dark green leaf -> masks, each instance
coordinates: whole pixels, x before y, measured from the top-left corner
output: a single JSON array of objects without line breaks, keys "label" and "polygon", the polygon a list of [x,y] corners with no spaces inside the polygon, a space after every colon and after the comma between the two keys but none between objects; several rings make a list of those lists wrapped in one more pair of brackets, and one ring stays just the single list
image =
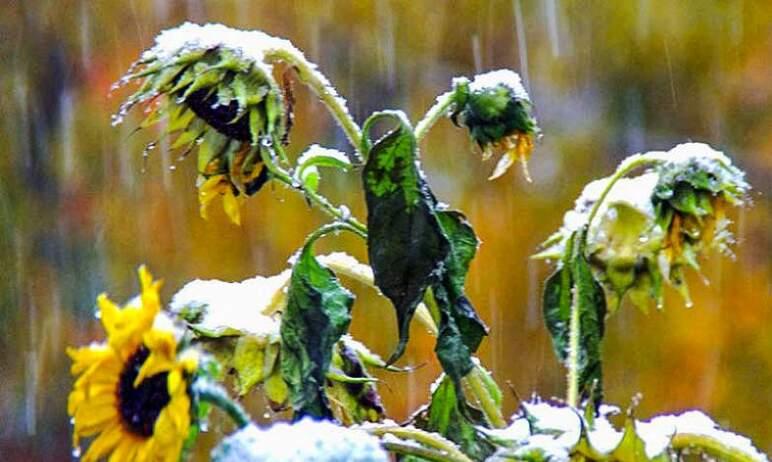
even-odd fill
[{"label": "dark green leaf", "polygon": [[387,363],[392,363],[403,354],[409,335],[409,325],[418,304],[429,286],[439,280],[439,271],[449,252],[449,243],[443,234],[434,211],[435,201],[416,164],[417,150],[416,141],[411,128],[403,113],[377,113],[365,123],[364,134],[367,139],[369,129],[374,122],[384,117],[393,118],[399,125],[371,147],[366,143],[368,159],[363,171],[363,176],[368,212],[368,253],[376,284],[392,302],[396,310],[399,334],[399,343]]},{"label": "dark green leaf", "polygon": [[332,418],[324,393],[325,377],[330,364],[333,348],[342,335],[346,333],[351,320],[350,311],[353,301],[353,295],[342,287],[334,273],[319,263],[313,255],[310,243],[303,249],[294,266],[289,286],[287,307],[283,315],[281,327],[281,373],[289,388],[290,400],[298,418],[308,415],[318,418]]},{"label": "dark green leaf", "polygon": [[451,250],[445,263],[441,280],[431,287],[440,312],[440,321],[436,352],[443,368],[454,380],[458,381],[475,366],[471,359],[487,332],[487,328],[478,316],[474,308],[464,293],[464,284],[469,265],[476,252],[479,242],[471,226],[460,212],[453,211],[438,211],[437,215],[444,233],[451,245]]},{"label": "dark green leaf", "polygon": [[568,354],[570,314],[571,314],[572,284],[571,272],[569,266],[574,238],[573,234],[567,241],[562,264],[546,281],[543,297],[543,313],[546,326],[551,336],[554,352],[560,361],[566,361]]}]

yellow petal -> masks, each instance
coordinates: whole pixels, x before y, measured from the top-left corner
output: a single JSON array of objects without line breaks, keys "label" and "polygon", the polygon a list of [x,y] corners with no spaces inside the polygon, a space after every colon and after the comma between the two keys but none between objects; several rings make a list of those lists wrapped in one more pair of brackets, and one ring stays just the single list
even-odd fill
[{"label": "yellow petal", "polygon": [[222,191],[222,187],[221,183],[224,179],[224,175],[215,175],[206,179],[198,188],[198,194],[200,206],[200,214],[203,219],[208,219],[208,208],[210,204]]},{"label": "yellow petal", "polygon": [[139,446],[142,441],[135,437],[127,434],[126,433],[109,459],[109,462],[133,462],[133,457]]},{"label": "yellow petal", "polygon": [[122,425],[120,422],[116,422],[103,431],[91,444],[88,449],[83,458],[83,462],[98,461],[111,452],[119,442],[124,433]]},{"label": "yellow petal", "polygon": [[223,207],[226,213],[232,222],[237,225],[241,224],[240,204],[241,200],[240,201],[241,196],[236,197],[231,190],[223,194]]}]

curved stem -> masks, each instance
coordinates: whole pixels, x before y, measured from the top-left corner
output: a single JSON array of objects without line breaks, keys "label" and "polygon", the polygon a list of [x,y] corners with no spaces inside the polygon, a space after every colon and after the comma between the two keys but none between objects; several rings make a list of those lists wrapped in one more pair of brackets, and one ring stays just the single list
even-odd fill
[{"label": "curved stem", "polygon": [[587,226],[588,230],[595,216],[616,182],[623,177],[635,169],[645,165],[650,165],[662,162],[662,159],[647,157],[644,155],[639,155],[635,156],[632,156],[621,163],[615,172],[609,179],[604,189],[598,199],[594,204],[589,214],[586,226]]},{"label": "curved stem", "polygon": [[457,448],[455,444],[439,435],[411,427],[402,427],[394,425],[384,425],[370,424],[360,428],[372,435],[380,437],[387,435],[392,435],[400,439],[411,440],[433,449],[440,451],[444,455],[444,459],[439,460],[462,462],[473,462],[466,455]]},{"label": "curved stem", "polygon": [[224,411],[233,421],[239,429],[246,427],[251,421],[249,416],[241,406],[230,398],[228,394],[222,386],[206,380],[199,379],[192,384],[193,392],[199,400],[210,403]]},{"label": "curved stem", "polygon": [[305,187],[300,183],[292,178],[289,173],[275,163],[269,149],[260,149],[261,157],[264,164],[274,178],[284,183],[290,187],[303,193],[308,200],[329,215],[339,221],[350,225],[357,230],[357,235],[366,236],[367,230],[366,226],[353,217],[343,212],[340,208],[335,206],[331,203],[323,196]]},{"label": "curved stem", "polygon": [[305,246],[310,246],[318,239],[327,234],[344,230],[349,231],[366,238],[366,233],[363,234],[359,229],[348,223],[341,221],[337,221],[332,223],[326,224],[318,228],[307,236]]},{"label": "curved stem", "polygon": [[484,414],[493,428],[505,428],[507,425],[501,411],[491,396],[481,376],[484,372],[477,365],[464,379],[477,399]]},{"label": "curved stem", "polygon": [[433,106],[429,109],[421,120],[416,125],[414,133],[416,140],[419,141],[426,135],[429,130],[440,118],[444,116],[454,100],[454,96],[455,92],[452,90],[437,97],[437,98]]},{"label": "curved stem", "polygon": [[752,462],[760,460],[753,455],[742,451],[736,447],[732,447],[723,443],[719,440],[706,435],[689,433],[678,433],[673,436],[670,444],[672,449],[679,450],[694,448],[699,449],[718,460],[732,462]]},{"label": "curved stem", "polygon": [[355,150],[350,159],[353,164],[362,164],[363,153],[359,152],[361,144],[361,130],[349,112],[344,99],[340,96],[327,78],[317,70],[316,66],[302,56],[287,49],[278,48],[266,51],[265,58],[267,62],[282,61],[292,66],[296,71],[300,80],[314,92],[328,109],[346,135]]}]

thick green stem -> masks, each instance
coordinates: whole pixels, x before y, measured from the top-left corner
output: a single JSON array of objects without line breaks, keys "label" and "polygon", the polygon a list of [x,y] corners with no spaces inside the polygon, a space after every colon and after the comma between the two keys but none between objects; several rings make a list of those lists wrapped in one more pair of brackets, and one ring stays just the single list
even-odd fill
[{"label": "thick green stem", "polygon": [[491,426],[495,428],[505,428],[507,425],[506,421],[502,414],[500,409],[490,394],[481,375],[485,373],[478,365],[468,374],[464,378],[464,380],[478,401],[483,412]]},{"label": "thick green stem", "polygon": [[416,140],[419,141],[423,138],[435,123],[446,114],[449,108],[453,104],[455,91],[449,91],[437,97],[435,104],[430,108],[424,116],[418,123],[415,128],[414,133]]},{"label": "thick green stem", "polygon": [[579,402],[579,341],[581,334],[580,315],[579,311],[577,290],[575,286],[572,290],[572,298],[569,329],[569,341],[567,366],[568,370],[567,377],[567,396],[566,400],[569,406],[578,407]]},{"label": "thick green stem", "polygon": [[302,56],[288,49],[277,48],[266,52],[265,57],[267,62],[281,61],[293,67],[296,71],[301,81],[314,91],[321,101],[328,109],[340,126],[355,149],[351,159],[353,164],[361,164],[364,154],[358,151],[361,146],[361,130],[349,112],[344,99],[340,97],[335,89],[326,77],[316,69],[315,65],[311,63]]},{"label": "thick green stem", "polygon": [[382,437],[385,435],[392,435],[402,440],[413,441],[429,448],[440,452],[445,457],[438,460],[458,462],[473,462],[450,441],[437,434],[410,427],[402,427],[394,425],[383,425],[371,424],[360,428],[375,436]]},{"label": "thick green stem", "polygon": [[706,435],[687,433],[678,433],[673,436],[670,444],[671,448],[675,450],[696,449],[700,450],[706,454],[713,457],[717,460],[731,462],[755,462],[759,460],[752,455],[742,451],[737,448],[726,445],[717,439]]},{"label": "thick green stem", "polygon": [[201,401],[211,403],[225,412],[233,421],[240,430],[250,424],[250,417],[240,405],[231,399],[227,392],[222,386],[206,380],[199,379],[192,384],[193,392]]}]

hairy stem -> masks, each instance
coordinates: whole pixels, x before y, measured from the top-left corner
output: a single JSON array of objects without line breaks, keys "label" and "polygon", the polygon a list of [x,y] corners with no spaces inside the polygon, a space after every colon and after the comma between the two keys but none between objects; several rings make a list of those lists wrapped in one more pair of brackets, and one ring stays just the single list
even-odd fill
[{"label": "hairy stem", "polygon": [[572,290],[572,298],[569,329],[569,341],[567,365],[568,372],[567,375],[567,395],[566,400],[569,406],[578,407],[579,387],[579,341],[581,333],[580,329],[581,327],[579,317],[578,296],[576,286]]},{"label": "hairy stem", "polygon": [[328,109],[346,135],[355,150],[350,159],[353,164],[362,164],[363,154],[359,151],[361,144],[361,130],[349,112],[344,99],[340,97],[335,89],[326,77],[316,69],[316,66],[303,57],[289,50],[277,48],[266,53],[265,58],[268,62],[282,61],[294,68],[302,82],[308,86],[319,98]]},{"label": "hairy stem", "polygon": [[415,128],[414,133],[416,140],[419,141],[423,138],[435,123],[447,113],[447,111],[454,101],[454,91],[449,91],[437,97],[435,104],[429,109],[421,120],[417,124]]},{"label": "hairy stem", "polygon": [[493,428],[505,428],[507,425],[501,411],[491,396],[481,376],[484,372],[477,365],[464,379],[474,395],[477,399],[484,414]]},{"label": "hairy stem", "polygon": [[438,460],[461,462],[473,462],[465,454],[458,449],[454,443],[437,434],[410,427],[402,427],[395,425],[387,425],[370,424],[360,428],[372,435],[380,437],[387,435],[391,435],[402,440],[413,441],[434,450],[439,451],[444,458]]},{"label": "hairy stem", "polygon": [[202,401],[210,403],[224,411],[233,421],[239,429],[246,427],[250,422],[250,417],[240,405],[231,399],[226,390],[220,385],[207,380],[198,379],[194,382],[192,386],[194,394]]}]

